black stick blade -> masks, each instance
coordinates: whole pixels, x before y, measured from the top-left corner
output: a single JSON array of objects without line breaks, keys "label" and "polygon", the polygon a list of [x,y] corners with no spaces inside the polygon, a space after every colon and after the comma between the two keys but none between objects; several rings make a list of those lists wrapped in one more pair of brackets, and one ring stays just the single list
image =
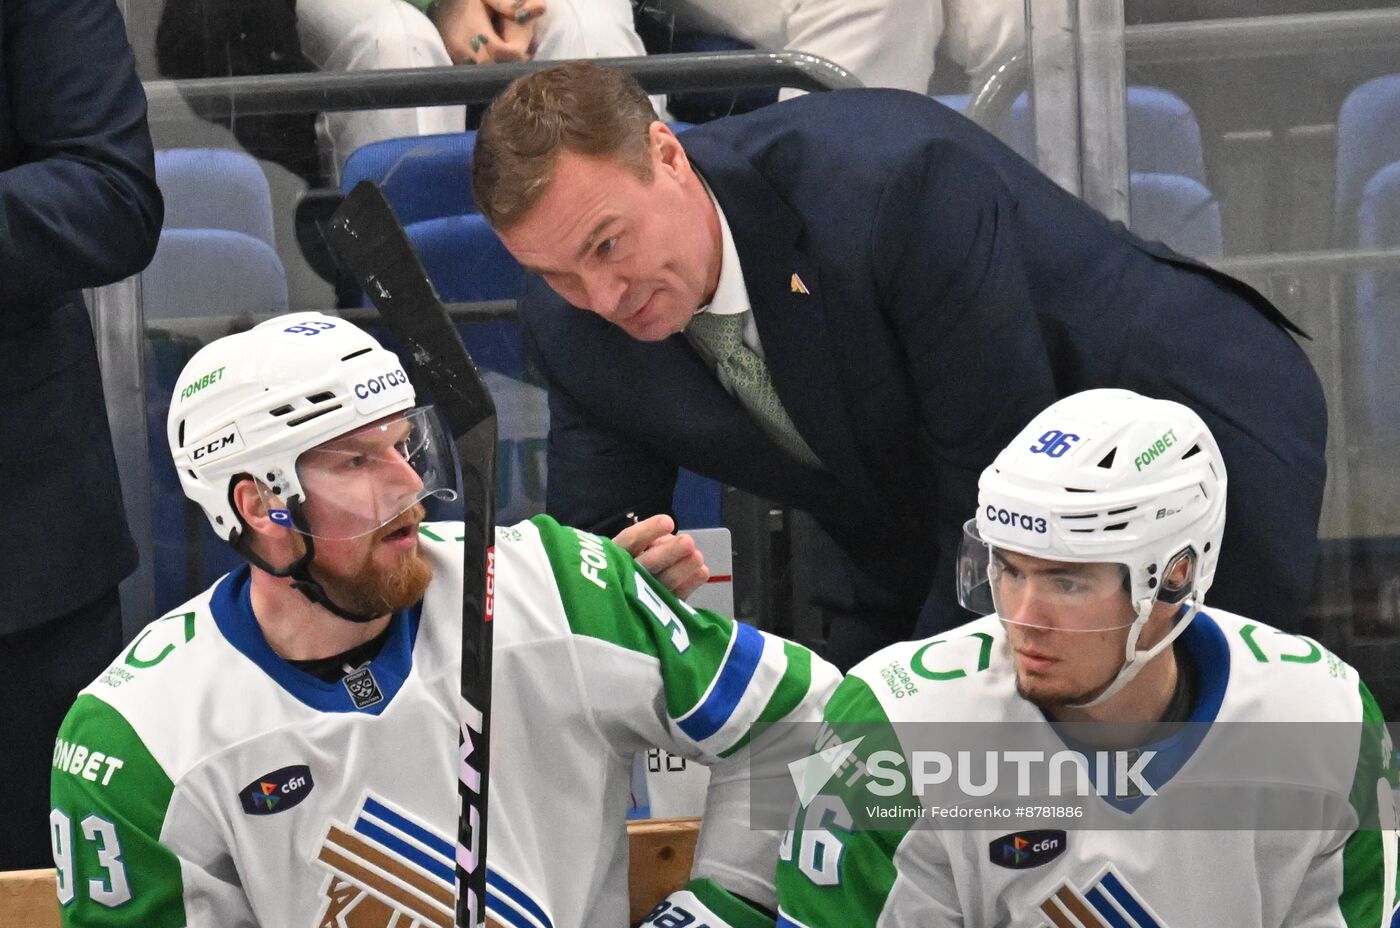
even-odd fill
[{"label": "black stick blade", "polygon": [[380,312],[414,364],[426,377],[453,436],[460,436],[495,414],[494,404],[477,369],[383,192],[372,181],[363,181],[354,188],[333,216],[327,234],[332,250]]}]

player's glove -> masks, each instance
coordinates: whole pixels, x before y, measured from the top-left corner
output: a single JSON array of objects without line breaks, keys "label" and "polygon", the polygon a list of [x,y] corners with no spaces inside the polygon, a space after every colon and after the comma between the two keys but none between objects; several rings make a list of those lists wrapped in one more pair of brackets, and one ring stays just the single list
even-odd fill
[{"label": "player's glove", "polygon": [[667,928],[763,928],[775,928],[775,919],[752,904],[731,893],[710,879],[696,879],[670,895],[655,907],[643,921],[640,927]]}]

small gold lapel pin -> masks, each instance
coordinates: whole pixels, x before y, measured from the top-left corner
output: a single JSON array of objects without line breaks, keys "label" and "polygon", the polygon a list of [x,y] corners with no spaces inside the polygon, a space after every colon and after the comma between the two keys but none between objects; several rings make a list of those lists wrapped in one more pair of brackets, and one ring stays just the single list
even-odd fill
[{"label": "small gold lapel pin", "polygon": [[791,277],[790,286],[791,292],[806,295],[811,295],[809,290],[798,274],[793,273]]}]

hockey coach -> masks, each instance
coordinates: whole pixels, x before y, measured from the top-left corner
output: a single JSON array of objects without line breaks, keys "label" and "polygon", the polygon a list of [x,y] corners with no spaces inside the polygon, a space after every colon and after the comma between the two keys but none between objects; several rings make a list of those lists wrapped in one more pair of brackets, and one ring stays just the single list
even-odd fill
[{"label": "hockey coach", "polygon": [[[523,76],[489,107],[476,143],[473,183],[477,202],[512,254],[531,272],[519,311],[549,388],[551,421],[547,510],[558,519],[604,533],[616,532],[624,512],[666,512],[679,465],[814,515],[841,551],[820,575],[822,602],[833,611],[828,655],[841,666],[917,630],[924,633],[961,623],[951,581],[962,521],[975,502],[976,475],[1020,428],[1053,399],[1092,387],[1115,386],[1184,402],[1207,420],[1234,475],[1226,549],[1215,588],[1218,604],[1296,627],[1310,587],[1325,472],[1326,411],[1318,380],[1277,308],[1244,284],[1132,234],[1069,195],[987,132],[928,98],[889,89],[816,93],[672,134],[631,77],[587,63],[568,63]],[[1174,440],[1164,434],[1131,454],[1148,456]]]},{"label": "hockey coach", "polygon": [[[167,436],[184,491],[248,563],[144,630],[80,696],[64,721],[53,757],[51,831],[65,928],[132,928],[453,925],[464,524],[424,521],[424,499],[452,493],[452,451],[431,407],[421,406],[398,358],[353,324],[317,313],[298,312],[214,341],[189,360],[171,404]],[[749,728],[756,722],[816,720],[839,674],[810,651],[714,613],[690,609],[614,543],[539,517],[497,531],[495,547],[493,686],[486,911],[494,925],[554,928],[614,928],[627,922],[626,826],[633,756],[656,745],[710,766],[712,774],[693,882],[669,902],[719,928],[742,928],[775,906],[773,861],[779,836],[748,827]]]}]

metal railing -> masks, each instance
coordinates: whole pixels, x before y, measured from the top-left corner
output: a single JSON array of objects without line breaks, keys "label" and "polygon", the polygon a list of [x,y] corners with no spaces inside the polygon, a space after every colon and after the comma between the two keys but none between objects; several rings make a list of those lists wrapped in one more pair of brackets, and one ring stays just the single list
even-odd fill
[{"label": "metal railing", "polygon": [[[481,103],[490,100],[516,78],[558,62],[538,62],[409,69],[154,81],[145,83],[150,118],[156,121],[187,118],[191,111],[204,118],[257,115]],[[825,59],[799,52],[732,51],[728,52],[662,54],[638,58],[596,59],[596,63],[629,71],[650,94],[701,90],[718,91],[775,86],[814,91],[861,87],[861,82],[845,69]]]},{"label": "metal railing", "polygon": [[1239,60],[1285,56],[1345,54],[1400,48],[1400,10],[1372,10],[1364,11],[1313,13],[1125,26],[1124,31],[1124,52],[1133,64],[1219,60]]}]

